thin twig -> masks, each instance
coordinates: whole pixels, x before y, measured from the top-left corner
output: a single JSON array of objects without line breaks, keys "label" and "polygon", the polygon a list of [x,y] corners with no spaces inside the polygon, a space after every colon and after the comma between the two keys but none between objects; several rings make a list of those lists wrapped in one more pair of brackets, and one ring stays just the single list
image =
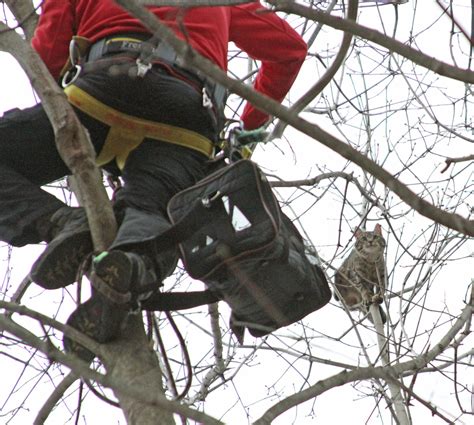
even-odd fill
[{"label": "thin twig", "polygon": [[72,371],[66,375],[60,383],[49,396],[37,414],[35,419],[32,425],[42,425],[46,421],[53,409],[61,398],[62,398],[67,390],[79,377]]},{"label": "thin twig", "polygon": [[456,163],[470,161],[474,160],[474,153],[473,155],[463,156],[465,157],[451,158],[446,158],[445,163],[446,163],[445,167],[441,170],[441,173],[443,173],[448,169],[451,164]]}]

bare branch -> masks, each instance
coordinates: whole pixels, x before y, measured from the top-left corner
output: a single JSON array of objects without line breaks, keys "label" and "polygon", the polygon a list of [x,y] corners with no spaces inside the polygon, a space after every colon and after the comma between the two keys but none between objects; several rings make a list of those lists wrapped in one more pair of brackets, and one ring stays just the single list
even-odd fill
[{"label": "bare branch", "polygon": [[0,300],[0,308],[7,310],[8,314],[5,315],[6,319],[14,313],[29,317],[36,320],[42,324],[50,326],[66,334],[91,351],[95,353],[99,353],[99,344],[95,341],[69,326],[61,323],[45,315],[18,304]]},{"label": "bare branch", "polygon": [[[454,422],[439,412],[439,409],[431,403],[426,401],[420,397],[413,391],[398,380],[394,380],[392,381],[412,397],[426,407],[431,411],[433,416],[437,416],[444,420],[446,423],[451,424]],[[392,380],[388,377],[387,376],[388,380]]]},{"label": "bare branch", "polygon": [[445,160],[446,164],[444,168],[441,171],[441,173],[443,173],[448,169],[451,164],[456,163],[462,162],[473,161],[474,159],[474,153],[473,155],[463,156],[465,157],[453,158],[448,158]]},{"label": "bare branch", "polygon": [[[95,153],[90,141],[67,99],[64,94],[47,69],[44,63],[30,45],[14,32],[10,31],[0,36],[0,48],[14,55],[24,69],[40,98],[54,130],[58,151],[63,159],[78,181],[78,187],[82,192],[77,198],[85,200],[84,206],[88,217],[95,248],[99,251],[105,250],[113,239],[116,231],[115,218],[106,192],[102,183],[102,175],[95,163]],[[0,30],[6,27],[0,23]]]},{"label": "bare branch", "polygon": [[343,172],[327,172],[329,173],[324,173],[315,177],[302,180],[286,181],[271,181],[270,184],[273,187],[291,187],[312,186],[316,186],[322,181],[326,179],[331,179],[339,177],[344,178],[347,182],[351,182],[355,184],[362,196],[368,201],[379,208],[383,211],[385,211],[385,207],[380,204],[379,200],[373,198],[367,190],[363,188],[358,179],[354,177],[352,173],[351,174]]},{"label": "bare branch", "polygon": [[[349,32],[344,32],[342,42],[337,54],[332,63],[326,70],[324,74],[310,90],[303,96],[288,110],[290,114],[300,112],[315,98],[316,98],[332,80],[343,63],[351,44],[353,38],[353,34]],[[355,21],[357,17],[358,4],[358,0],[349,0],[347,15],[346,19]],[[279,138],[281,137],[286,126],[285,121],[279,121],[272,132],[271,138]]]},{"label": "bare branch", "polygon": [[191,398],[191,403],[198,401],[204,401],[209,391],[210,385],[217,379],[223,376],[226,366],[223,358],[222,335],[219,325],[219,318],[218,303],[213,303],[208,306],[211,323],[211,327],[213,335],[214,345],[214,359],[215,363],[211,369],[206,374],[198,392]]},{"label": "bare branch", "polygon": [[437,5],[439,6],[441,10],[445,13],[462,33],[470,43],[472,46],[474,43],[474,39],[472,38],[473,34],[470,36],[467,32],[459,23],[455,18],[453,14],[449,11],[448,7],[444,7],[441,3],[440,0],[436,0]]},{"label": "bare branch", "polygon": [[[188,62],[209,75],[217,81],[263,110],[288,122],[289,124],[333,150],[345,158],[357,164],[367,171],[393,191],[404,201],[419,213],[448,227],[470,236],[474,236],[474,221],[468,220],[457,214],[448,213],[424,200],[415,194],[411,190],[383,168],[355,149],[336,138],[315,124],[311,124],[291,113],[279,103],[268,97],[258,93],[250,87],[228,77],[224,72],[211,62],[201,56],[188,45],[174,36],[170,29],[161,24],[151,12],[138,6],[127,0],[116,0],[116,2],[125,8],[131,13],[139,18],[150,30],[158,35],[175,49],[178,55],[182,56]],[[471,73],[474,81],[474,72]]]},{"label": "bare branch", "polygon": [[424,367],[446,349],[472,315],[474,310],[474,291],[471,290],[470,302],[466,306],[459,317],[448,332],[438,342],[432,349],[412,360],[392,366],[370,367],[366,367],[351,371],[345,371],[326,379],[320,381],[316,384],[279,402],[265,412],[254,424],[259,425],[269,424],[278,416],[292,407],[302,403],[315,397],[330,389],[352,382],[359,380],[378,378],[383,379],[387,376],[396,377],[405,372],[411,371],[415,372]]},{"label": "bare branch", "polygon": [[38,16],[31,0],[3,0],[7,6],[12,12],[25,34],[27,40],[31,40],[34,34],[35,29],[38,21]]},{"label": "bare branch", "polygon": [[215,425],[223,423],[207,415],[180,404],[176,402],[170,401],[160,394],[151,393],[139,383],[141,382],[133,383],[116,376],[115,377],[105,376],[90,369],[86,363],[78,359],[74,356],[64,354],[47,343],[42,341],[33,334],[21,326],[0,315],[0,330],[7,332],[19,338],[27,344],[36,348],[47,355],[51,360],[56,361],[68,367],[79,375],[91,380],[96,381],[105,387],[110,388],[133,399],[138,400],[147,405],[161,408],[169,412],[180,414],[204,424]]},{"label": "bare branch", "polygon": [[74,372],[70,372],[55,389],[50,395],[39,411],[34,421],[33,425],[43,425],[58,402],[64,395],[65,391],[76,381],[77,381],[78,377]]},{"label": "bare branch", "polygon": [[[382,365],[386,367],[390,366],[389,349],[389,342],[385,335],[381,316],[378,304],[372,303],[370,306],[370,313],[374,321],[374,324],[377,335],[377,339]],[[393,403],[397,422],[401,425],[409,425],[410,422],[406,408],[400,389],[401,383],[401,379],[394,379],[390,377],[392,379],[386,379],[390,392],[390,399]]]},{"label": "bare branch", "polygon": [[429,56],[375,30],[358,24],[349,20],[343,19],[330,15],[319,10],[302,5],[289,0],[269,0],[269,2],[279,10],[289,13],[293,13],[325,24],[337,29],[350,32],[353,34],[378,44],[406,58],[419,65],[431,70],[436,73],[443,76],[468,83],[474,83],[474,72],[467,69],[461,69],[453,66]]}]

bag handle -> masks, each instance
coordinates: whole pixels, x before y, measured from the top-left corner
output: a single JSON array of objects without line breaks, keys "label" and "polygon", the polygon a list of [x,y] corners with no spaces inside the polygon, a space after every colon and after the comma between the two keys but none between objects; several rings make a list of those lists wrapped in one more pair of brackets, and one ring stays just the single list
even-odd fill
[{"label": "bag handle", "polygon": [[213,203],[221,198],[221,195],[218,193],[211,198],[205,198],[197,199],[194,204],[185,215],[183,215],[180,219],[164,232],[151,241],[156,245],[157,252],[161,252],[171,248],[178,243],[183,241],[189,238],[205,224],[198,218],[205,216],[205,213],[209,211],[209,209],[213,207]]}]

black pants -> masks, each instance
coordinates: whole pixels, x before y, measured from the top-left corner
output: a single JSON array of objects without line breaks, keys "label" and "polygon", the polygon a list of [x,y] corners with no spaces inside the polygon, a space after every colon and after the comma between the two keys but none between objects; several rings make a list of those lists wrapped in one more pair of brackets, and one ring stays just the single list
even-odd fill
[{"label": "black pants", "polygon": [[[0,118],[0,240],[16,246],[41,242],[34,225],[37,219],[60,208],[64,203],[40,187],[71,174],[69,170],[58,154],[51,125],[41,105],[27,109],[10,111]],[[173,195],[203,178],[206,172],[207,157],[193,150],[146,138],[143,143],[130,154],[121,173],[113,161],[103,168],[110,172],[121,175],[125,186],[117,192],[116,207],[119,229],[111,248],[147,243],[169,226],[165,207]],[[209,110],[203,107],[199,90],[183,81],[168,74],[164,69],[155,66],[144,78],[134,78],[123,72],[111,74],[107,68],[92,70],[79,78],[76,84],[106,104],[127,114],[190,129],[215,141],[217,134],[214,118]],[[106,125],[77,110],[81,123],[87,128],[96,151],[100,153],[109,129]],[[160,262],[169,263],[172,257],[167,258]],[[161,264],[159,269],[164,270],[166,264]]]}]

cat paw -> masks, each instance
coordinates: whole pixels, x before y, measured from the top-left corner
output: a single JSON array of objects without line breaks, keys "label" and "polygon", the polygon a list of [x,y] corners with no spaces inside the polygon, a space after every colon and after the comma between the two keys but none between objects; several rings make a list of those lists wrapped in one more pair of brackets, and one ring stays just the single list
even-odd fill
[{"label": "cat paw", "polygon": [[374,304],[382,304],[383,300],[383,296],[380,294],[376,294],[372,296],[371,302]]}]

